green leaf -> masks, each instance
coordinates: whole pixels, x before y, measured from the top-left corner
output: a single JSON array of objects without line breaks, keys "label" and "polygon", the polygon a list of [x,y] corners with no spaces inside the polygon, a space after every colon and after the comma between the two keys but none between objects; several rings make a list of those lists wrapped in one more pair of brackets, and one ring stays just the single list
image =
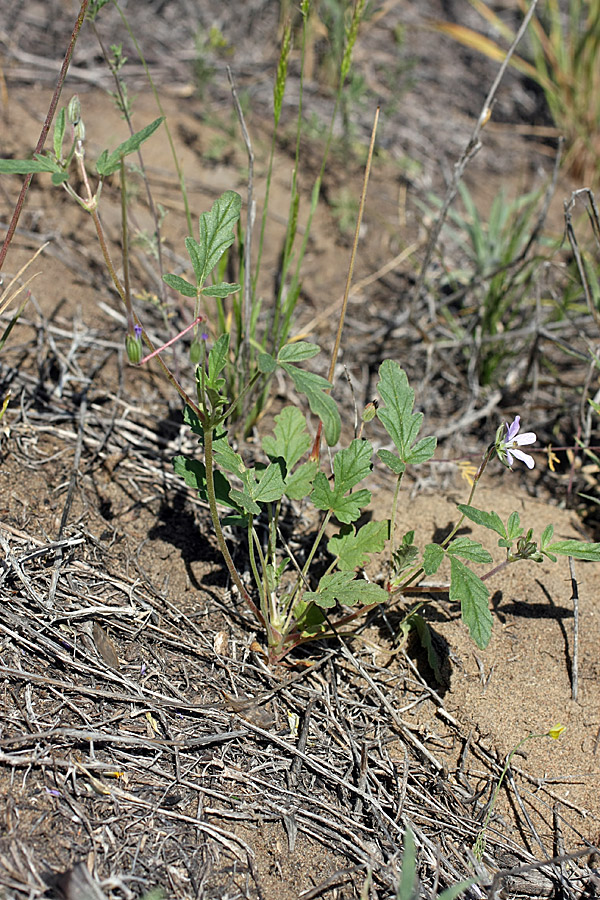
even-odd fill
[{"label": "green leaf", "polygon": [[553,525],[549,524],[544,530],[542,534],[540,543],[541,545],[540,549],[544,550],[544,548],[552,539],[554,533],[554,529]]},{"label": "green leaf", "polygon": [[53,147],[55,156],[58,161],[60,161],[62,156],[62,148],[66,123],[66,111],[64,107],[62,107],[56,117],[53,134]]},{"label": "green leaf", "polygon": [[185,279],[179,276],[172,274],[163,274],[163,280],[172,288],[184,296],[196,298],[197,294],[197,289]]},{"label": "green leaf", "polygon": [[354,439],[347,448],[341,450],[335,455],[333,463],[335,489],[336,493],[345,493],[350,490],[371,473],[372,469],[372,446],[367,440]]},{"label": "green leaf", "polygon": [[200,419],[192,408],[186,405],[183,412],[183,419],[185,424],[187,424],[191,431],[203,438],[204,432]]},{"label": "green leaf", "polygon": [[52,174],[51,178],[52,184],[58,186],[68,181],[69,176],[67,172],[57,172]]},{"label": "green leaf", "polygon": [[472,638],[480,649],[486,649],[491,636],[493,620],[489,608],[489,591],[481,579],[456,557],[451,557],[451,580],[449,597],[452,602],[460,602],[462,618],[468,628]]},{"label": "green leaf", "polygon": [[491,563],[493,559],[490,553],[482,547],[480,543],[472,540],[467,537],[458,537],[453,540],[447,548],[448,554],[452,556],[458,556],[476,563]]},{"label": "green leaf", "polygon": [[38,156],[34,159],[28,160],[22,160],[0,159],[0,173],[5,174],[24,174],[45,173],[62,171],[58,165],[47,157],[42,156]]},{"label": "green leaf", "polygon": [[300,500],[307,496],[311,491],[316,473],[318,469],[318,463],[315,461],[308,461],[295,469],[293,473],[287,476],[285,480],[285,493],[291,500]]},{"label": "green leaf", "polygon": [[516,511],[511,513],[508,519],[506,531],[507,531],[507,540],[512,541],[519,537],[523,533],[523,529],[520,525],[520,519],[519,515]]},{"label": "green leaf", "polygon": [[508,537],[506,529],[499,516],[493,511],[489,513],[467,505],[462,504],[458,504],[457,508],[465,517],[476,523],[496,532],[504,538]]},{"label": "green leaf", "polygon": [[281,348],[278,354],[278,362],[296,363],[315,357],[320,351],[319,345],[302,341],[297,341],[286,345]]},{"label": "green leaf", "polygon": [[258,365],[259,371],[263,374],[270,374],[275,371],[277,365],[277,361],[274,357],[267,353],[260,353],[258,356]]},{"label": "green leaf", "polygon": [[208,355],[208,372],[207,385],[216,389],[218,385],[218,377],[225,367],[228,359],[229,343],[230,337],[229,333],[223,333],[217,340],[211,349]]},{"label": "green leaf", "polygon": [[[190,459],[184,456],[177,456],[172,461],[174,471],[183,478],[186,484],[197,491],[201,499],[207,502],[208,498],[206,487],[206,471],[204,463],[194,459]],[[218,503],[236,510],[241,511],[239,506],[232,501],[230,497],[231,486],[227,478],[220,471],[214,471],[214,478],[215,494]]]},{"label": "green leaf", "polygon": [[414,529],[404,534],[400,544],[393,552],[392,556],[394,569],[394,573],[397,577],[403,571],[413,565],[417,560],[419,553],[419,548],[413,543],[414,537]]},{"label": "green leaf", "polygon": [[305,602],[301,599],[294,607],[295,628],[304,636],[312,636],[326,631],[329,627],[320,609],[312,603]]},{"label": "green leaf", "polygon": [[568,540],[557,541],[547,545],[542,548],[543,552],[566,556],[570,556],[576,559],[591,561],[600,561],[600,543],[585,542],[572,539]]},{"label": "green leaf", "polygon": [[414,401],[414,392],[409,386],[406,373],[394,360],[384,360],[379,369],[380,380],[377,387],[385,405],[377,410],[377,415],[395,444],[402,462],[421,462],[429,459],[435,450],[436,438],[424,439],[414,446],[423,421],[423,414],[412,412]]},{"label": "green leaf", "polygon": [[98,172],[102,171],[106,165],[109,157],[109,153],[107,149],[104,149],[101,153],[96,163],[96,168]]},{"label": "green leaf", "polygon": [[282,367],[292,379],[297,390],[307,397],[311,410],[322,421],[327,444],[331,446],[338,442],[341,429],[341,422],[337,406],[333,398],[327,393],[331,388],[330,383],[320,375],[302,370],[293,365],[287,363],[280,363]]},{"label": "green leaf", "polygon": [[343,571],[348,570],[353,570],[366,564],[372,554],[383,550],[389,529],[389,522],[385,521],[372,521],[365,524],[356,532],[352,525],[348,525],[330,539],[328,543],[328,550],[333,556],[338,557],[338,568]]},{"label": "green leaf", "polygon": [[433,644],[431,632],[429,625],[421,615],[417,613],[412,613],[408,618],[407,623],[415,628],[422,647],[426,652],[429,665],[433,672],[438,684],[442,684],[443,680],[441,672],[441,660]]},{"label": "green leaf", "polygon": [[437,444],[437,437],[426,437],[419,441],[409,452],[406,458],[406,463],[414,465],[423,463],[430,459],[434,456]]},{"label": "green leaf", "polygon": [[193,267],[198,287],[199,288],[203,283],[204,254],[198,242],[189,234],[185,239],[185,245]]},{"label": "green leaf", "polygon": [[199,293],[205,296],[217,298],[224,298],[241,290],[241,285],[236,283],[229,283],[221,282],[217,284],[207,286],[201,289]]},{"label": "green leaf", "polygon": [[373,584],[361,579],[356,579],[353,571],[347,571],[324,575],[320,580],[318,590],[314,592],[305,591],[303,595],[303,601],[313,602],[321,608],[330,608],[334,606],[336,601],[347,606],[353,606],[358,603],[365,606],[385,601],[388,597],[387,591],[377,585]]},{"label": "green leaf", "polygon": [[257,503],[244,491],[234,488],[232,488],[229,495],[232,501],[240,507],[253,515],[259,515],[261,510]]},{"label": "green leaf", "polygon": [[383,463],[389,467],[396,475],[402,474],[406,468],[406,464],[400,460],[398,456],[390,451],[385,449],[381,449],[377,451],[377,455]]},{"label": "green leaf", "polygon": [[371,458],[373,449],[368,441],[354,439],[348,447],[339,451],[334,458],[334,485],[332,490],[324,473],[320,472],[316,475],[311,499],[319,509],[332,511],[340,521],[347,524],[357,519],[362,508],[370,502],[371,496],[370,491],[364,489],[348,496],[343,496],[369,474],[372,468]]},{"label": "green leaf", "polygon": [[292,469],[303,455],[310,449],[312,440],[306,428],[305,418],[301,411],[295,406],[286,406],[275,418],[274,436],[265,436],[262,442],[263,451],[272,459],[279,457],[284,458],[288,471]]},{"label": "green leaf", "polygon": [[429,576],[435,573],[441,564],[445,554],[443,548],[437,544],[428,544],[425,548],[423,556],[423,568],[426,575]]},{"label": "green leaf", "polygon": [[419,894],[420,893],[417,880],[416,853],[416,849],[413,835],[410,828],[406,827],[403,839],[403,846],[402,865],[399,883],[396,892],[396,900],[418,900]]},{"label": "green leaf", "polygon": [[142,143],[146,141],[157,129],[163,121],[163,117],[159,117],[123,142],[109,155],[107,151],[103,151],[96,164],[96,169],[99,175],[106,177],[119,169],[121,158],[131,154],[139,149]]},{"label": "green leaf", "polygon": [[253,498],[259,502],[277,502],[283,495],[286,487],[284,481],[282,473],[281,466],[278,462],[273,462],[267,466],[267,468],[261,472],[257,485],[256,491],[252,493]]},{"label": "green leaf", "polygon": [[240,217],[241,205],[241,196],[233,191],[225,191],[215,202],[210,210],[200,215],[199,220],[199,243],[194,242],[197,254],[193,262],[197,282],[200,287],[226,251],[233,243],[235,238],[235,227]]},{"label": "green leaf", "polygon": [[237,453],[229,446],[226,435],[224,435],[213,441],[213,452],[219,466],[243,480],[245,474],[247,470],[241,455]]}]

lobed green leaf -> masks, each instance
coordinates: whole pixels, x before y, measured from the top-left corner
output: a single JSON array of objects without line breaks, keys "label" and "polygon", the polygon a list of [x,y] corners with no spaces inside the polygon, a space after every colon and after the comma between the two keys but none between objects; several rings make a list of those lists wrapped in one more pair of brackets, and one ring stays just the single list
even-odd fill
[{"label": "lobed green leaf", "polygon": [[272,374],[275,370],[277,366],[277,361],[274,357],[267,353],[259,353],[257,362],[259,370],[262,374]]},{"label": "lobed green leaf", "polygon": [[320,352],[319,346],[312,343],[301,341],[297,341],[286,345],[281,348],[278,354],[278,362],[297,363],[312,358]]},{"label": "lobed green leaf", "polygon": [[491,563],[493,559],[490,553],[482,547],[480,543],[467,537],[458,537],[453,540],[447,548],[447,553],[451,556],[458,556],[476,563]]},{"label": "lobed green leaf", "polygon": [[241,210],[241,196],[233,191],[225,191],[215,202],[210,210],[200,215],[199,220],[199,243],[195,242],[196,256],[192,261],[198,285],[200,287],[226,251],[233,243],[235,239],[235,227],[239,219]]},{"label": "lobed green leaf", "polygon": [[565,556],[570,556],[576,559],[591,561],[600,561],[600,542],[586,542],[573,539],[553,542],[542,547],[542,551],[549,554],[555,554]]},{"label": "lobed green leaf", "polygon": [[[206,487],[206,470],[203,462],[183,456],[177,456],[172,461],[174,471],[183,478],[186,484],[196,490],[202,500],[207,501],[208,497]],[[214,477],[215,494],[218,503],[231,508],[237,511],[241,511],[239,507],[230,497],[231,485],[223,473],[216,471]]]},{"label": "lobed green leaf", "polygon": [[465,517],[480,525],[496,532],[503,538],[508,538],[506,529],[499,516],[494,512],[488,512],[463,504],[458,504],[457,508]]},{"label": "lobed green leaf", "polygon": [[164,117],[160,117],[131,136],[123,142],[109,155],[108,151],[104,150],[96,163],[96,169],[99,175],[105,177],[115,172],[120,168],[121,158],[136,152],[145,141],[155,132],[162,122]]},{"label": "lobed green leaf", "polygon": [[297,390],[306,396],[311,410],[322,422],[327,443],[331,446],[338,442],[341,429],[341,422],[337,406],[333,398],[327,393],[331,388],[331,384],[325,379],[317,374],[299,369],[295,365],[285,362],[280,365],[291,378]]},{"label": "lobed green leaf", "polygon": [[356,579],[353,571],[344,571],[322,576],[317,592],[304,591],[303,601],[313,602],[321,608],[331,608],[338,602],[346,606],[353,606],[357,604],[368,605],[383,602],[388,598],[387,591],[377,585],[373,584],[362,579]]},{"label": "lobed green leaf", "polygon": [[308,461],[297,468],[293,473],[287,476],[285,480],[285,493],[291,500],[300,500],[308,496],[311,491],[316,473],[318,469],[318,463],[315,461]]},{"label": "lobed green leaf", "polygon": [[390,451],[385,449],[381,449],[377,451],[377,455],[381,461],[397,475],[402,474],[406,468],[406,464],[400,460],[398,456]]},{"label": "lobed green leaf", "polygon": [[241,284],[233,283],[220,282],[220,283],[204,287],[199,291],[202,295],[222,299],[241,290]]},{"label": "lobed green leaf", "polygon": [[292,469],[303,455],[310,449],[312,440],[306,428],[305,417],[297,407],[289,406],[283,409],[275,418],[274,436],[265,436],[262,442],[263,451],[272,459],[279,457],[284,458],[288,471]]},{"label": "lobed green leaf", "polygon": [[328,545],[329,552],[338,559],[338,567],[341,571],[352,570],[365,565],[372,554],[383,550],[388,535],[389,523],[385,521],[372,521],[365,524],[356,532],[352,525],[347,526],[329,540]]},{"label": "lobed green leaf", "polygon": [[38,156],[34,159],[24,160],[0,159],[0,173],[5,174],[25,174],[46,173],[62,171],[58,165],[48,157]]},{"label": "lobed green leaf", "polygon": [[172,288],[184,296],[196,298],[197,294],[197,289],[185,279],[179,276],[172,274],[163,274],[163,280]]},{"label": "lobed green leaf", "polygon": [[462,618],[468,628],[472,638],[480,649],[486,649],[491,636],[493,621],[489,608],[489,592],[482,580],[454,555],[451,559],[451,579],[449,596],[451,601],[460,602]]},{"label": "lobed green leaf", "polygon": [[423,556],[423,568],[426,575],[429,576],[433,574],[437,571],[443,560],[445,554],[443,548],[438,544],[428,544],[425,548]]}]

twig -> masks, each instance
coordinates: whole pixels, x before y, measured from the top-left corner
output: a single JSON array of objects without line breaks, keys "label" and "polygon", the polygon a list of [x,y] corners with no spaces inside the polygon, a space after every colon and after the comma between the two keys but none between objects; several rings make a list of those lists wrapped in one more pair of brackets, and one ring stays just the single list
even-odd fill
[{"label": "twig", "polygon": [[253,149],[231,70],[227,65],[227,73],[230,84],[232,96],[247,151],[248,161],[247,214],[246,229],[244,239],[244,274],[243,297],[243,321],[244,325],[243,342],[243,355],[247,378],[248,374],[248,367],[250,360],[250,335],[252,298],[251,259],[251,245],[256,213],[256,203],[253,196],[254,157]]}]

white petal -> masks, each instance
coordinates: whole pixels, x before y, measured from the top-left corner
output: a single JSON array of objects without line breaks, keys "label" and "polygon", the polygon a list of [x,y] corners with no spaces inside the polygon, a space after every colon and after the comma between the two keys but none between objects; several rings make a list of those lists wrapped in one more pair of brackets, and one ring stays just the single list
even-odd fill
[{"label": "white petal", "polygon": [[511,454],[516,458],[522,461],[529,469],[533,469],[535,464],[533,457],[529,455],[518,449],[512,448]]},{"label": "white petal", "polygon": [[531,444],[537,441],[537,437],[535,433],[529,432],[527,433],[519,434],[514,438],[514,442],[518,445],[524,445]]}]

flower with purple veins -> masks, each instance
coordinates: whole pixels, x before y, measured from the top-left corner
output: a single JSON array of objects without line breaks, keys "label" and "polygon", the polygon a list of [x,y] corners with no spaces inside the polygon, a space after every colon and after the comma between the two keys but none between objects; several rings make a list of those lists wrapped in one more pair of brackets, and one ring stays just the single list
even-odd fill
[{"label": "flower with purple veins", "polygon": [[[520,417],[518,414],[511,424],[506,423],[498,429],[496,440],[496,447],[500,461],[511,468],[515,459],[522,461],[531,470],[535,464],[533,457],[520,449],[521,446],[532,444],[537,440],[536,434],[532,432],[528,432],[519,434],[520,428]],[[507,429],[504,435],[504,429]]]}]

